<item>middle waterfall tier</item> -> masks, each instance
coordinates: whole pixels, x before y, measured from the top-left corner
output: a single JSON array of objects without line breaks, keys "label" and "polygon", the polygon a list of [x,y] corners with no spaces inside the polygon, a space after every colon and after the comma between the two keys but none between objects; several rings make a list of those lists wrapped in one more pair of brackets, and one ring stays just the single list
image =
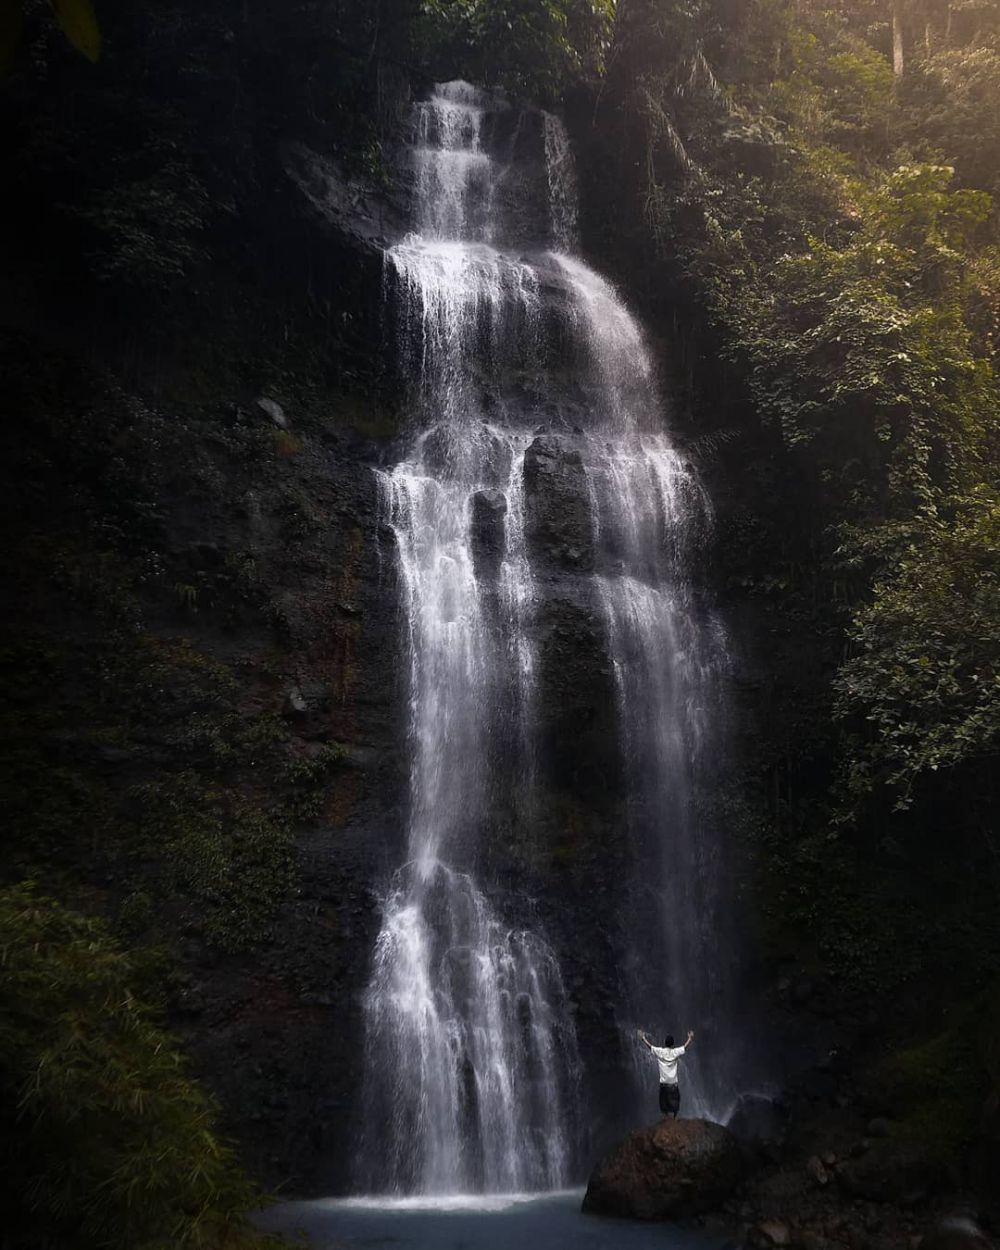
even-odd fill
[{"label": "middle waterfall tier", "polygon": [[[707,959],[718,909],[714,842],[694,817],[701,761],[718,715],[723,637],[691,588],[687,557],[711,518],[700,483],[665,431],[652,360],[639,327],[608,282],[564,251],[575,238],[576,204],[571,152],[557,119],[453,82],[416,105],[410,154],[414,230],[386,253],[386,306],[410,403],[410,433],[400,461],[380,476],[385,522],[396,540],[408,685],[409,793],[405,861],[387,886],[366,1000],[366,1068],[359,1184],[400,1193],[555,1189],[579,1176],[583,1081],[575,1006],[560,969],[569,939],[557,899],[531,887],[543,850],[538,829],[552,822],[547,696],[552,660],[551,605],[571,602],[598,648],[613,730],[605,787],[618,805],[620,845],[612,851],[625,879],[600,920],[624,932],[617,1017],[622,1026],[642,1010],[703,1021],[714,1016],[721,989]],[[721,1097],[691,1062],[688,1081],[697,1108],[711,1112]]]}]

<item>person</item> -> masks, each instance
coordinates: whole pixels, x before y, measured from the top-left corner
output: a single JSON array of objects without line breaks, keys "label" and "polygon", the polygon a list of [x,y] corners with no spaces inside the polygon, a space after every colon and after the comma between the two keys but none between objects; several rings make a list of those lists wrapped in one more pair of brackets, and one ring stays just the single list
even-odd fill
[{"label": "person", "polygon": [[657,1061],[659,1072],[659,1107],[664,1116],[671,1115],[676,1121],[680,1105],[680,1093],[678,1077],[678,1063],[694,1039],[694,1031],[689,1031],[685,1044],[680,1047],[675,1047],[673,1035],[667,1035],[662,1047],[655,1046],[643,1031],[639,1029],[638,1034],[640,1039],[648,1048]]}]

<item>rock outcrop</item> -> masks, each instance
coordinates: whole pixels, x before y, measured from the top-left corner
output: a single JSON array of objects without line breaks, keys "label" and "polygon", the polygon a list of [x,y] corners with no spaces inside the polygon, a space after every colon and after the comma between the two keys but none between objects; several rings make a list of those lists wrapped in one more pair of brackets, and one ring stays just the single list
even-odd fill
[{"label": "rock outcrop", "polygon": [[539,434],[525,452],[524,466],[527,536],[535,564],[546,571],[558,573],[567,570],[589,573],[594,567],[594,542],[592,508],[581,451],[569,435]]},{"label": "rock outcrop", "polygon": [[330,229],[362,248],[379,250],[405,232],[407,221],[405,209],[391,200],[384,186],[375,186],[356,174],[348,175],[332,157],[315,152],[303,143],[290,143],[284,151],[284,171],[302,194],[319,224]]},{"label": "rock outcrop", "polygon": [[664,1220],[690,1217],[710,1211],[725,1201],[739,1184],[745,1168],[744,1152],[734,1136],[720,1125],[704,1120],[666,1120],[631,1134],[598,1165],[591,1176],[582,1207],[585,1213],[614,1215],[646,1220]]}]

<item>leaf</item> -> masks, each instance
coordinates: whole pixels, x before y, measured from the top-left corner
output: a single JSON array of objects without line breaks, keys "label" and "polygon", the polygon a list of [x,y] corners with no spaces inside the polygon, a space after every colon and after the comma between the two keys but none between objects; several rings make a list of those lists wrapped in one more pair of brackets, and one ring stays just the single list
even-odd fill
[{"label": "leaf", "polygon": [[60,26],[72,45],[93,63],[99,59],[101,49],[101,37],[95,14],[90,0],[50,0]]},{"label": "leaf", "polygon": [[0,0],[0,79],[5,78],[13,69],[21,39],[23,20],[22,0]]}]

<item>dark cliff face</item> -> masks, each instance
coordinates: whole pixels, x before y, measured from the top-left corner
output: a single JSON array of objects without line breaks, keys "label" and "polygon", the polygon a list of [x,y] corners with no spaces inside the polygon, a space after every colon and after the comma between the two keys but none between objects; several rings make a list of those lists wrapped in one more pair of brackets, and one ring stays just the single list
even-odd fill
[{"label": "dark cliff face", "polygon": [[[176,1018],[200,1072],[222,1101],[227,1120],[253,1173],[270,1183],[322,1191],[334,1183],[349,1146],[346,1134],[360,1066],[359,994],[375,931],[374,890],[399,830],[403,767],[399,752],[398,633],[391,554],[381,561],[374,483],[368,457],[340,446],[310,447],[305,438],[294,469],[285,473],[297,507],[308,512],[309,537],[292,546],[276,532],[257,534],[243,547],[264,565],[261,574],[281,618],[260,630],[241,629],[227,642],[239,652],[241,697],[277,711],[290,729],[289,751],[303,767],[333,746],[338,756],[332,775],[319,781],[309,818],[295,822],[293,860],[288,886],[263,934],[244,952],[227,955],[195,936],[180,947],[184,971]],[[202,530],[226,550],[232,539],[232,521],[223,514]],[[270,482],[258,482],[256,507],[267,511]]]},{"label": "dark cliff face", "polygon": [[[385,61],[364,62],[356,113],[382,141],[383,167],[355,159],[317,105],[317,79],[295,88],[316,60],[297,29],[257,22],[233,32],[208,17],[187,31],[195,61],[219,54],[214,84],[232,87],[231,111],[182,81],[185,58],[153,41],[158,78],[151,93],[133,64],[111,61],[95,89],[95,114],[115,118],[119,153],[85,126],[88,167],[73,166],[73,196],[90,206],[121,195],[161,159],[135,146],[169,128],[212,206],[168,254],[142,251],[195,191],[171,172],[171,198],[143,200],[125,233],[101,218],[60,220],[54,191],[67,172],[62,142],[52,144],[36,178],[27,139],[33,110],[48,113],[80,87],[80,67],[54,59],[46,100],[38,83],[20,82],[10,108],[20,128],[17,213],[59,222],[53,247],[23,254],[2,296],[11,488],[6,498],[6,580],[14,607],[3,622],[7,679],[14,693],[9,781],[17,797],[9,875],[31,874],[78,907],[107,914],[126,943],[160,950],[167,1010],[250,1170],[267,1184],[302,1193],[327,1193],[348,1183],[363,1060],[361,1002],[378,925],[377,898],[403,847],[407,772],[405,681],[394,540],[382,517],[374,469],[391,462],[407,421],[384,302],[381,246],[405,229],[405,180],[386,177],[411,84]],[[623,1129],[618,1019],[628,958],[624,779],[613,676],[589,581],[596,557],[573,408],[588,403],[582,392],[547,412],[525,460],[526,533],[541,603],[537,624],[542,791],[529,829],[508,792],[495,794],[490,826],[504,893],[534,900],[561,962],[585,1064],[589,1149],[600,1149]],[[487,491],[476,504],[480,571],[488,579],[504,517]],[[526,191],[540,181],[527,159],[522,179],[505,184],[513,207],[537,217]],[[108,36],[133,55],[147,37],[108,13]],[[98,163],[112,156],[128,169],[104,187]],[[276,83],[262,69],[281,63]]]},{"label": "dark cliff face", "polygon": [[[383,384],[380,239],[398,229],[398,209],[357,172],[345,172],[356,133],[316,122],[303,81],[337,30],[308,47],[309,13],[296,25],[268,19],[230,29],[211,15],[177,12],[181,38],[108,5],[101,10],[106,55],[92,72],[54,41],[6,87],[1,107],[13,137],[8,237],[23,241],[0,289],[0,358],[4,380],[3,721],[8,881],[28,876],[75,907],[105,915],[126,944],[155,951],[167,1011],[251,1172],[270,1185],[327,1192],[343,1177],[360,1062],[359,999],[376,926],[373,894],[399,836],[406,769],[400,754],[399,628],[393,557],[380,524],[374,469],[401,420],[391,388]],[[354,74],[357,124],[377,132],[378,112],[407,87],[382,64],[369,77],[344,53],[332,98]]]},{"label": "dark cliff face", "polygon": [[209,404],[175,379],[172,397],[155,405],[102,370],[75,366],[23,335],[7,335],[3,347],[22,421],[5,432],[6,463],[16,470],[5,499],[4,673],[11,710],[4,723],[9,877],[30,875],[45,889],[110,917],[123,941],[160,949],[169,1017],[189,1047],[195,1070],[218,1096],[250,1170],[270,1182],[328,1188],[325,1125],[343,1131],[358,1074],[357,998],[373,938],[372,890],[398,833],[404,774],[399,752],[398,628],[392,552],[381,552],[372,444],[348,425],[335,394],[311,410],[283,396],[283,429],[247,395]]}]

